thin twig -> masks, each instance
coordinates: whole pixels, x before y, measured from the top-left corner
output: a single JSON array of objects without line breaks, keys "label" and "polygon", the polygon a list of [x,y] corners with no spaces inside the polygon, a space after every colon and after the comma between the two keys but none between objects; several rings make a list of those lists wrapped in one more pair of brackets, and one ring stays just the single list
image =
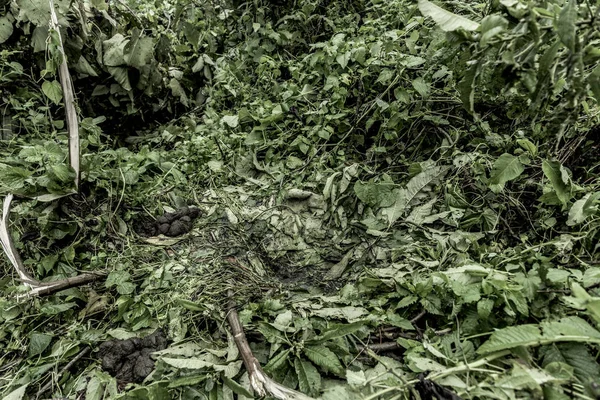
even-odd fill
[{"label": "thin twig", "polygon": [[[57,378],[59,378],[77,362],[77,361],[83,357],[90,351],[90,347],[86,347],[81,351],[68,363],[58,372]],[[35,398],[38,398],[52,386],[53,381],[52,379],[47,383],[36,393]]]}]

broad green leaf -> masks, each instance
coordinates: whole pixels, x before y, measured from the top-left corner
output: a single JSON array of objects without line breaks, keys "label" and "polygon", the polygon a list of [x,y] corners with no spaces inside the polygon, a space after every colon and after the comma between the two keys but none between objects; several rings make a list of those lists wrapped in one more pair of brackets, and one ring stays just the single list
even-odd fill
[{"label": "broad green leaf", "polygon": [[447,168],[442,166],[434,166],[414,176],[408,183],[406,189],[402,189],[396,190],[396,200],[393,206],[383,209],[382,214],[386,216],[390,225],[403,215],[406,209],[422,190],[441,179],[447,171]]},{"label": "broad green leaf", "polygon": [[479,29],[479,23],[476,22],[456,14],[449,12],[427,0],[419,0],[418,5],[420,12],[425,16],[431,17],[440,27],[443,30],[448,32],[463,29],[467,31],[473,31]]},{"label": "broad green leaf", "polygon": [[107,40],[103,41],[103,61],[105,66],[110,67],[117,67],[125,64],[124,51],[125,47],[129,41],[122,35],[118,33],[111,38]]},{"label": "broad green leaf", "polygon": [[412,81],[412,85],[415,90],[423,97],[427,97],[429,94],[430,87],[428,83],[426,83],[424,79],[422,77],[418,77]]},{"label": "broad green leaf", "polygon": [[280,369],[287,364],[289,355],[290,355],[291,349],[287,349],[282,351],[281,351],[266,364],[264,368],[266,372],[274,372]]},{"label": "broad green leaf", "polygon": [[58,105],[62,99],[63,94],[62,92],[62,88],[60,84],[56,79],[52,81],[44,81],[42,84],[42,90],[44,93],[53,103]]},{"label": "broad green leaf", "polygon": [[576,316],[569,317],[564,317],[557,321],[543,321],[540,325],[543,331],[545,337],[568,336],[586,336],[591,338],[600,339],[600,332],[594,328],[587,322],[581,318]]},{"label": "broad green leaf", "polygon": [[53,176],[60,182],[65,183],[72,182],[75,178],[75,173],[73,169],[69,165],[65,164],[60,164],[56,165],[52,165],[51,169]]},{"label": "broad green leaf", "polygon": [[104,385],[97,376],[93,376],[89,381],[86,387],[85,400],[102,400],[104,393]]},{"label": "broad green leaf", "polygon": [[580,224],[586,220],[589,217],[596,214],[598,210],[597,204],[600,199],[600,192],[595,192],[586,194],[583,198],[574,202],[569,211],[568,216],[567,225],[572,226]]},{"label": "broad green leaf", "polygon": [[575,47],[577,38],[576,33],[576,27],[578,11],[577,10],[577,2],[574,0],[569,0],[567,4],[562,9],[558,18],[557,23],[558,35],[564,45],[571,51],[575,51]]},{"label": "broad green leaf", "polygon": [[236,394],[250,398],[254,398],[254,395],[249,391],[245,388],[230,378],[226,376],[223,377],[223,382]]},{"label": "broad green leaf", "polygon": [[394,201],[393,193],[392,195],[393,184],[389,183],[381,183],[367,182],[365,183],[357,181],[354,186],[354,192],[361,201],[370,206],[375,207],[389,207]]},{"label": "broad green leaf", "polygon": [[[16,3],[17,4],[19,13],[17,19],[21,21],[29,21],[37,27],[48,27],[50,20],[50,1],[21,0],[17,0]],[[55,0],[53,1],[58,20],[60,26],[65,28],[70,26],[69,21],[65,18],[71,5],[69,1],[63,0]]]},{"label": "broad green leaf", "polygon": [[532,156],[536,156],[538,151],[536,145],[527,139],[517,139],[517,144],[525,150],[529,152]]},{"label": "broad green leaf", "polygon": [[123,51],[124,53],[124,59],[127,64],[139,69],[148,64],[152,59],[154,43],[151,37],[141,37],[141,31],[137,28],[133,28],[130,41],[125,46]]},{"label": "broad green leaf", "polygon": [[53,336],[41,333],[33,332],[30,336],[30,341],[28,351],[29,357],[36,356],[44,352],[43,351],[47,348],[51,341]]},{"label": "broad green leaf", "polygon": [[513,348],[526,345],[530,345],[541,340],[543,337],[538,326],[530,324],[532,325],[526,325],[512,326],[495,331],[488,340],[477,349],[477,353],[484,354]]},{"label": "broad green leaf", "polygon": [[6,395],[3,399],[4,400],[19,400],[23,399],[24,395],[25,395],[28,384],[25,384],[12,391]]},{"label": "broad green leaf", "polygon": [[321,368],[327,372],[331,372],[341,376],[344,372],[344,369],[335,353],[328,348],[323,346],[305,346],[303,350],[308,359]]},{"label": "broad green leaf", "polygon": [[345,69],[350,59],[351,53],[352,52],[348,51],[347,52],[337,55],[336,60],[338,63],[342,68],[343,69]]},{"label": "broad green leaf", "polygon": [[132,89],[128,73],[128,68],[122,67],[107,67],[108,71],[115,80],[120,84],[123,89],[127,91],[131,91]]},{"label": "broad green leaf", "polygon": [[494,14],[486,16],[482,21],[481,24],[481,29],[480,46],[484,47],[492,39],[504,31],[508,27],[508,22],[505,18],[500,15]]},{"label": "broad green leaf", "polygon": [[75,69],[80,73],[95,77],[99,76],[98,75],[94,69],[89,63],[85,57],[84,56],[80,56],[78,61],[76,65],[75,64]]},{"label": "broad green leaf", "polygon": [[321,333],[322,334],[305,342],[307,343],[314,344],[324,343],[323,342],[343,337],[356,332],[366,326],[366,321],[358,321],[348,324],[331,324],[327,330]]},{"label": "broad green leaf", "polygon": [[238,116],[236,115],[226,115],[221,118],[221,122],[232,128],[236,128],[237,127],[239,123]]},{"label": "broad green leaf", "polygon": [[302,360],[298,358],[295,358],[294,363],[296,374],[298,378],[299,387],[302,392],[309,394],[313,394],[318,392],[320,388],[321,384],[321,377],[317,369],[311,362]]},{"label": "broad green leaf", "polygon": [[524,167],[519,158],[507,153],[503,153],[495,162],[491,174],[489,182],[489,186],[492,191],[496,193],[501,192],[506,182],[516,179],[524,171]]},{"label": "broad green leaf", "polygon": [[13,25],[10,21],[5,15],[4,17],[0,17],[0,44],[6,41],[12,35],[13,31]]},{"label": "broad green leaf", "polygon": [[542,169],[545,175],[550,181],[559,200],[564,207],[571,198],[570,181],[568,174],[560,162],[544,160],[542,164]]}]

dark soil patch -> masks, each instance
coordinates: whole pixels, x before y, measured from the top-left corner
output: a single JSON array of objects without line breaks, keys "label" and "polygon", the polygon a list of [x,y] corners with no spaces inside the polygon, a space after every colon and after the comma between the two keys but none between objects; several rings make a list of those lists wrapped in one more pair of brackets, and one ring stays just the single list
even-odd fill
[{"label": "dark soil patch", "polygon": [[160,329],[149,336],[142,339],[138,338],[133,338],[125,340],[113,340],[105,342],[100,345],[99,354],[102,359],[102,368],[118,380],[124,383],[135,382],[142,382],[152,371],[154,367],[154,362],[150,356],[152,352],[161,350],[167,347],[167,339]]},{"label": "dark soil patch", "polygon": [[189,232],[193,226],[193,221],[199,216],[200,212],[198,208],[194,207],[184,207],[172,213],[166,213],[156,219],[155,221],[147,219],[142,219],[137,221],[134,226],[134,229],[140,236],[147,237],[155,236],[159,234],[171,237],[179,236]]}]

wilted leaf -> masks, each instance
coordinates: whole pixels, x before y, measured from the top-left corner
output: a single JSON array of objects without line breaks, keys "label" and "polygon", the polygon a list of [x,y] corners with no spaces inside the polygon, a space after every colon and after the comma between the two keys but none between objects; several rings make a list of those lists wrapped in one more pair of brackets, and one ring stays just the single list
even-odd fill
[{"label": "wilted leaf", "polygon": [[569,211],[567,225],[572,226],[582,223],[586,219],[591,216],[596,214],[598,210],[597,202],[600,200],[600,192],[594,192],[593,194],[591,193],[586,194],[583,198],[574,202]]}]

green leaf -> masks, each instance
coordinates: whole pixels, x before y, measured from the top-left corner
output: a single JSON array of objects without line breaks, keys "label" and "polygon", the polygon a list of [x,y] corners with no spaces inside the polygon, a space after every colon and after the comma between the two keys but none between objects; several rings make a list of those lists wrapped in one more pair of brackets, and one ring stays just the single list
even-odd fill
[{"label": "green leaf", "polygon": [[489,182],[489,187],[493,192],[497,193],[502,191],[506,182],[516,179],[524,171],[524,167],[518,157],[512,155],[504,152],[495,162],[491,174]]},{"label": "green leaf", "polygon": [[574,202],[569,211],[568,216],[567,225],[572,226],[580,224],[586,220],[589,217],[596,214],[598,210],[597,202],[600,200],[600,192],[595,192],[586,194],[583,198]]},{"label": "green leaf", "polygon": [[560,162],[554,161],[543,160],[542,169],[545,175],[550,181],[559,201],[565,206],[571,197],[570,180],[567,172]]},{"label": "green leaf", "polygon": [[412,85],[415,90],[423,97],[428,97],[430,88],[430,86],[422,77],[418,77],[412,81]]},{"label": "green leaf", "polygon": [[124,51],[126,44],[127,46],[128,40],[124,36],[118,33],[111,38],[102,42],[103,46],[103,61],[105,66],[110,67],[117,67],[125,64]]},{"label": "green leaf", "polygon": [[4,17],[0,17],[0,44],[6,41],[12,35],[13,31],[13,25],[10,21],[5,15]]},{"label": "green leaf", "polygon": [[321,384],[321,377],[317,369],[311,362],[302,360],[297,357],[294,361],[295,372],[298,378],[299,387],[302,392],[309,394],[314,394],[318,392],[320,388]]},{"label": "green leaf", "polygon": [[484,47],[492,39],[504,31],[508,27],[508,22],[505,18],[500,15],[494,14],[485,17],[482,21],[481,25],[481,29],[480,46]]},{"label": "green leaf", "polygon": [[151,61],[153,54],[154,43],[151,37],[141,37],[141,32],[137,27],[132,30],[131,40],[125,45],[123,50],[124,54],[124,59],[127,64],[139,69],[140,69],[146,65]]},{"label": "green leaf", "polygon": [[345,69],[350,59],[351,53],[352,52],[348,51],[347,52],[337,55],[336,60],[340,66],[344,69]]},{"label": "green leaf", "polygon": [[238,116],[236,115],[226,115],[221,118],[221,122],[227,125],[232,128],[236,128],[238,126],[239,122]]},{"label": "green leaf", "polygon": [[52,304],[45,305],[41,307],[40,312],[45,315],[55,315],[66,311],[76,306],[77,304],[73,302],[69,303],[64,303],[52,305]]},{"label": "green leaf", "polygon": [[502,350],[511,349],[519,346],[530,345],[542,339],[543,337],[538,326],[533,324],[527,325],[512,326],[495,331],[488,340],[478,348],[477,353],[483,354],[490,353]]},{"label": "green leaf", "polygon": [[357,181],[354,186],[354,192],[361,201],[370,206],[384,207],[389,206],[394,203],[394,199],[392,191],[393,187],[393,183],[381,183],[367,182],[365,183]]},{"label": "green leaf", "polygon": [[444,176],[447,171],[447,168],[442,166],[434,166],[414,176],[408,183],[406,189],[395,190],[396,196],[396,200],[393,206],[383,209],[382,214],[387,216],[390,225],[400,218],[406,209],[422,190],[439,180]]},{"label": "green leaf", "polygon": [[60,84],[56,79],[52,81],[44,81],[42,85],[42,91],[53,103],[58,105],[62,99],[63,94],[62,93],[62,88]]},{"label": "green leaf", "polygon": [[25,384],[12,391],[6,395],[3,399],[4,400],[19,400],[23,399],[24,395],[25,395],[28,384]]},{"label": "green leaf", "polygon": [[306,341],[306,343],[317,344],[343,337],[354,333],[366,326],[366,321],[358,321],[348,324],[331,324],[327,330],[323,332],[318,336],[312,339]]},{"label": "green leaf", "polygon": [[308,359],[321,368],[327,372],[331,372],[336,374],[342,376],[344,372],[344,369],[335,353],[326,347],[322,346],[305,346],[303,350]]},{"label": "green leaf", "polygon": [[557,21],[557,25],[558,35],[562,42],[569,50],[574,51],[577,39],[576,32],[576,26],[578,14],[577,8],[577,4],[575,0],[569,0],[569,2],[565,5],[561,11]]},{"label": "green leaf", "polygon": [[231,379],[225,376],[223,376],[223,382],[235,393],[241,396],[244,396],[248,398],[254,398],[254,395],[247,389]]},{"label": "green leaf", "polygon": [[532,156],[536,156],[538,151],[536,145],[527,139],[517,139],[517,144],[525,150],[529,152]]},{"label": "green leaf", "polygon": [[479,23],[476,22],[464,17],[449,12],[427,0],[418,0],[418,6],[420,11],[424,16],[431,17],[441,29],[448,32],[455,31],[459,29],[463,29],[467,31],[473,31],[479,29]]},{"label": "green leaf", "polygon": [[53,336],[41,333],[33,332],[30,336],[30,341],[28,350],[29,358],[40,354],[47,348],[51,341]]},{"label": "green leaf", "polygon": [[600,339],[600,332],[594,328],[587,322],[581,318],[576,316],[569,317],[564,317],[557,321],[543,321],[540,325],[543,331],[545,337],[568,336],[586,336],[591,338]]}]

